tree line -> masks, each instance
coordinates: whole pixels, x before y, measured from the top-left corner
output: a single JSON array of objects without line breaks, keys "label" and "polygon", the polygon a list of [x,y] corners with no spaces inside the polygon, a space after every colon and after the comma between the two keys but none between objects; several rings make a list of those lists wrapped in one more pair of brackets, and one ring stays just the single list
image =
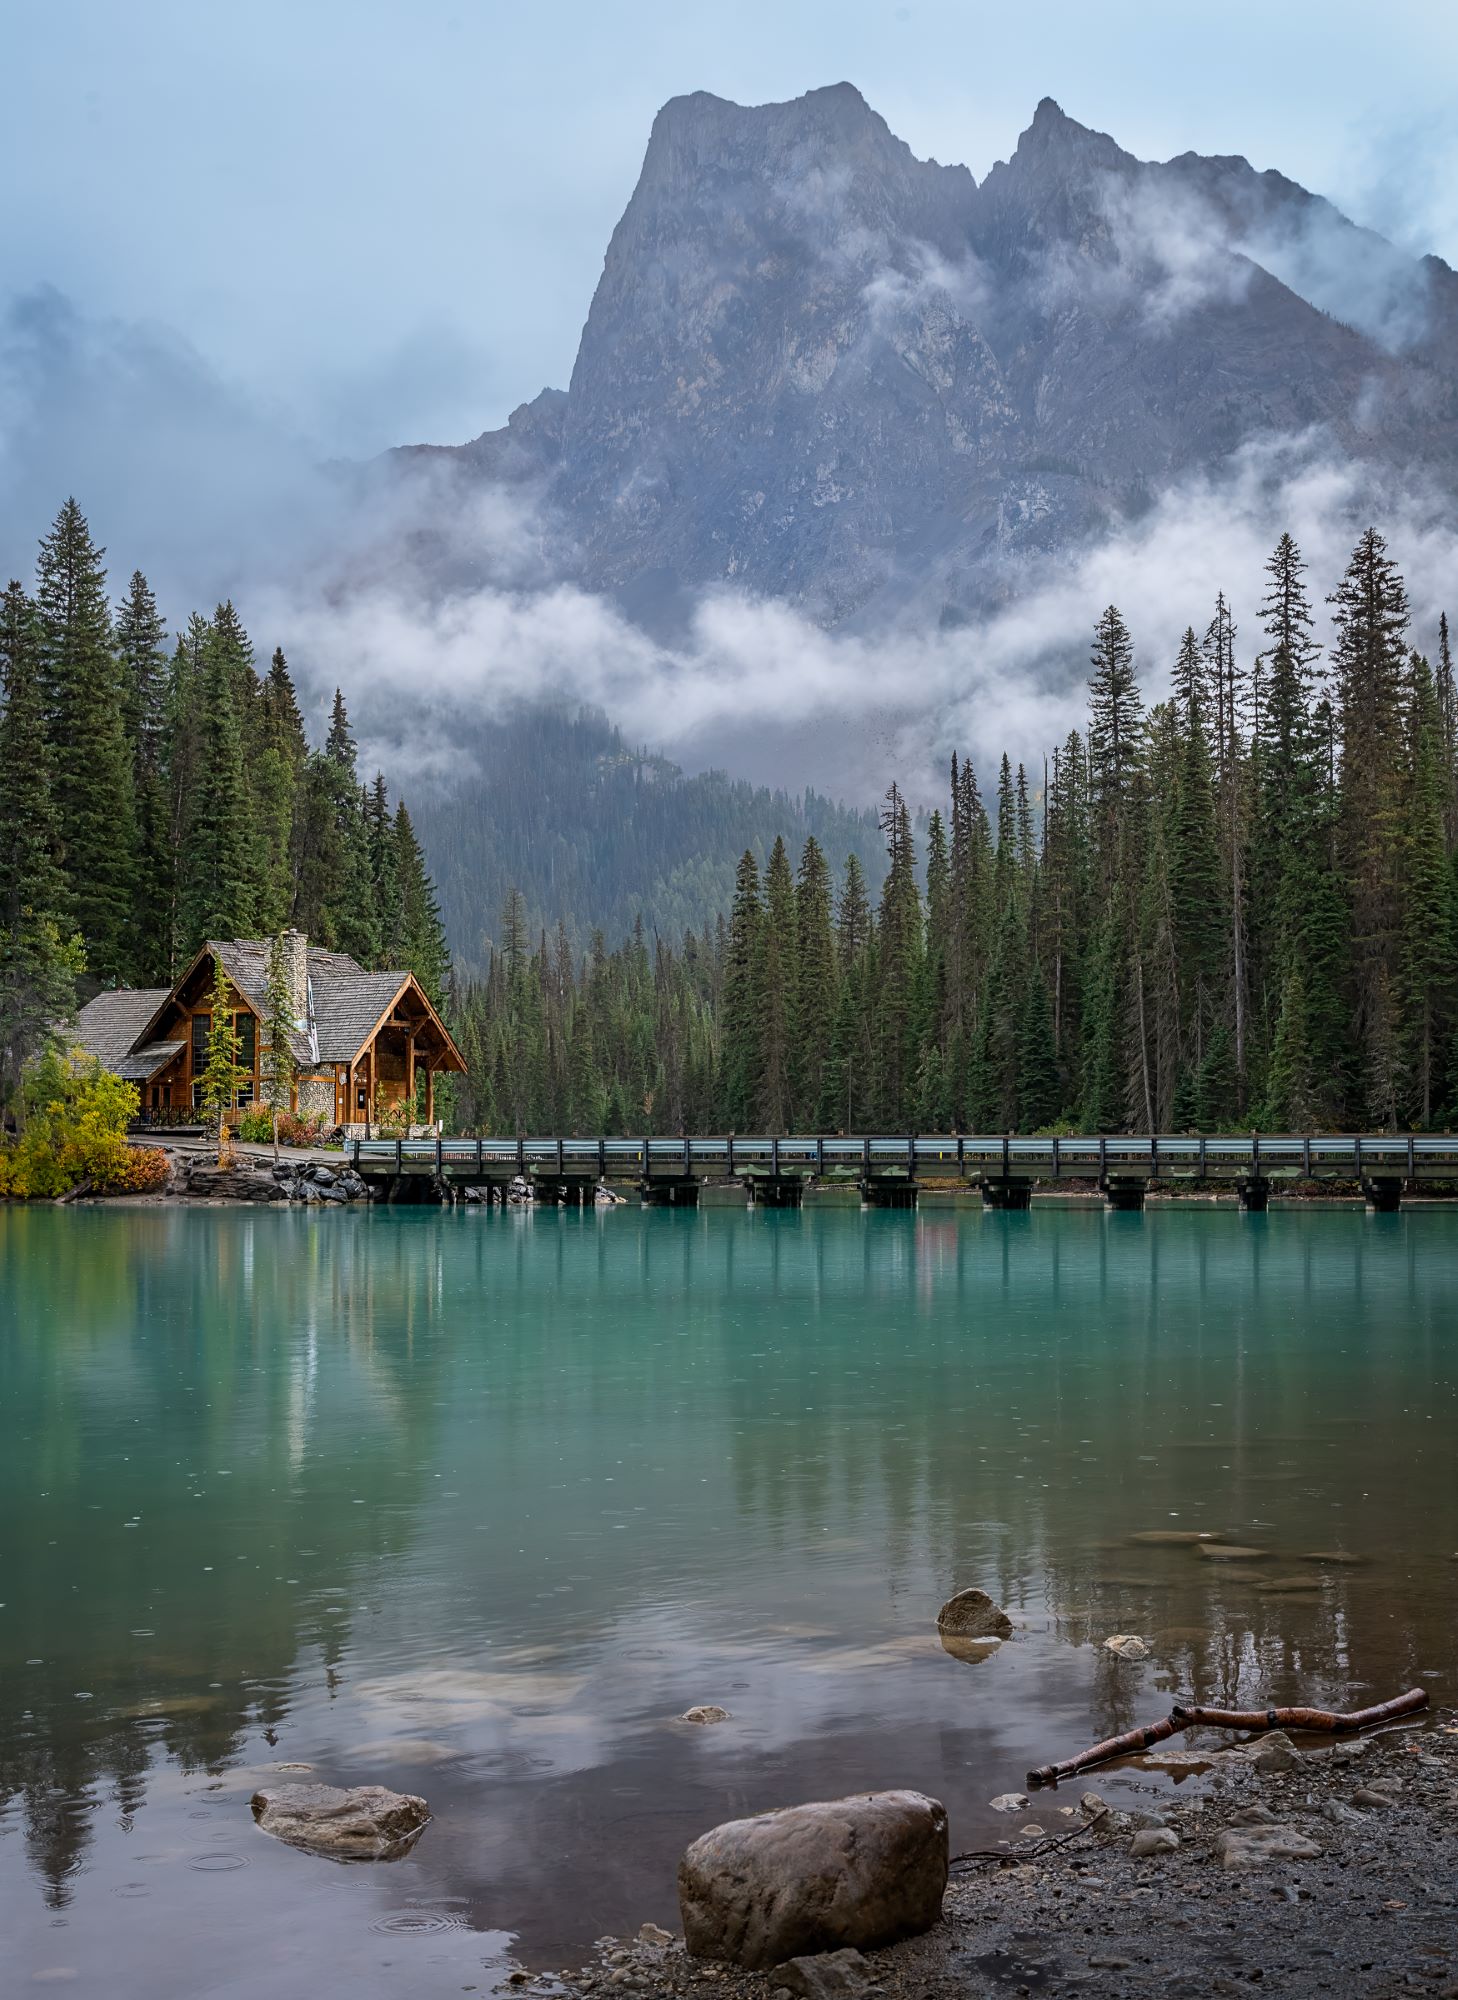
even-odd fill
[{"label": "tree line", "polygon": [[947,804],[930,817],[920,858],[908,804],[893,784],[880,814],[888,867],[874,903],[855,853],[835,885],[819,842],[808,837],[796,863],[778,839],[762,871],[751,850],[740,859],[729,914],[674,944],[642,929],[611,952],[600,933],[578,961],[566,930],[531,941],[520,896],[510,895],[486,975],[455,993],[455,1026],[471,1069],[456,1099],[466,1130],[642,1133],[685,1130],[1184,1131],[1429,1127],[1458,1119],[1458,705],[1446,615],[1431,658],[1414,645],[1406,587],[1382,535],[1363,534],[1330,597],[1332,646],[1323,653],[1302,553],[1287,533],[1266,564],[1255,645],[1242,645],[1231,606],[1221,594],[1207,623],[1182,635],[1168,699],[1146,706],[1124,617],[1110,605],[1093,634],[1087,718],[1033,775],[1004,758],[987,795],[967,757],[952,757]]},{"label": "tree line", "polygon": [[363,966],[412,969],[438,1001],[447,988],[450,960],[433,888],[407,808],[391,802],[382,776],[363,786],[344,698],[336,691],[326,742],[311,750],[286,658],[276,650],[264,671],[231,601],[191,618],[172,643],[146,576],[134,572],[118,605],[109,600],[103,556],[76,501],[69,498],[41,542],[33,589],[12,580],[0,601],[0,1110],[18,1102],[20,1075],[56,1022],[73,1013],[79,985],[170,985],[205,939],[271,936],[294,924],[315,942],[351,953]]}]

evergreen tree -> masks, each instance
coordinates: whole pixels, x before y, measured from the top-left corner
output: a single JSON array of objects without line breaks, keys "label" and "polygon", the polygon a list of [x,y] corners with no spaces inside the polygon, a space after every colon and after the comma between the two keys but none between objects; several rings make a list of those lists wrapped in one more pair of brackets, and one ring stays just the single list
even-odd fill
[{"label": "evergreen tree", "polygon": [[202,1109],[214,1120],[218,1165],[225,1166],[229,1155],[228,1118],[247,1075],[239,1066],[234,993],[220,960],[215,960],[214,980],[209,999],[209,1023],[201,1085]]},{"label": "evergreen tree", "polygon": [[821,1110],[838,996],[834,937],[832,933],[830,875],[824,854],[812,835],[807,839],[801,856],[795,894],[797,958],[792,1047],[794,1122],[800,1128],[820,1129]]},{"label": "evergreen tree", "polygon": [[171,963],[167,932],[167,900],[157,892],[170,873],[165,761],[169,661],[166,646],[166,626],[145,575],[136,570],[115,621],[115,637],[123,694],[124,725],[132,756],[132,782],[136,827],[137,913],[133,970],[145,980],[161,980]]},{"label": "evergreen tree", "polygon": [[131,969],[129,918],[135,883],[136,843],[132,766],[124,721],[126,701],[113,641],[102,556],[74,499],[68,499],[41,544],[37,576],[41,672],[47,696],[55,804],[71,914],[80,933],[90,968],[101,980],[119,980]]},{"label": "evergreen tree", "polygon": [[266,1015],[261,1063],[266,1099],[271,1111],[274,1159],[279,1159],[279,1119],[292,1110],[297,1067],[291,1042],[297,1014],[289,981],[287,951],[281,933],[271,939],[267,973]]},{"label": "evergreen tree", "polygon": [[760,932],[764,919],[758,867],[752,852],[746,849],[738,865],[725,968],[723,1014],[723,1101],[728,1129],[746,1132],[751,1122],[760,1065],[760,1025],[757,1011],[756,976],[760,959]]},{"label": "evergreen tree", "polygon": [[80,946],[64,923],[65,886],[57,861],[59,833],[53,797],[41,672],[42,636],[37,611],[18,582],[12,582],[0,602],[0,907],[0,1121],[8,1111],[23,1120],[22,1074],[75,1009],[75,981],[82,965]]}]

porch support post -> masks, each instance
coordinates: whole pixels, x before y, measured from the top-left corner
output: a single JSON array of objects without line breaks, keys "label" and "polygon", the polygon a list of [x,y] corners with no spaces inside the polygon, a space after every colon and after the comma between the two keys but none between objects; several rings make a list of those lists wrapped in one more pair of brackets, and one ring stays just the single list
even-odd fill
[{"label": "porch support post", "polygon": [[434,1107],[433,1092],[434,1070],[427,1066],[426,1099],[426,1123],[434,1124]]}]

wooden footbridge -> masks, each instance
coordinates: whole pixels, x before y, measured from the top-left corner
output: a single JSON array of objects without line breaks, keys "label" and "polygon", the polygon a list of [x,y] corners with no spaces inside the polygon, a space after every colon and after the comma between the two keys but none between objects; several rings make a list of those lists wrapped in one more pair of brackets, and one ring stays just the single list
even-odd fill
[{"label": "wooden footbridge", "polygon": [[590,1201],[597,1187],[636,1192],[648,1202],[693,1204],[706,1185],[741,1183],[749,1200],[793,1206],[814,1186],[856,1186],[865,1201],[884,1206],[913,1206],[920,1189],[977,1190],[990,1207],[1026,1208],[1035,1187],[1098,1190],[1113,1208],[1138,1208],[1151,1187],[1183,1184],[1235,1190],[1246,1208],[1264,1209],[1273,1186],[1303,1182],[1358,1186],[1375,1209],[1396,1210],[1404,1190],[1442,1182],[1458,1184],[1458,1137],[1426,1134],[1307,1136],[1085,1136],[1052,1138],[915,1135],[895,1137],[741,1137],[352,1139],[345,1147],[351,1166],[397,1199],[427,1199],[471,1188],[502,1195],[514,1181],[526,1182],[542,1200]]}]

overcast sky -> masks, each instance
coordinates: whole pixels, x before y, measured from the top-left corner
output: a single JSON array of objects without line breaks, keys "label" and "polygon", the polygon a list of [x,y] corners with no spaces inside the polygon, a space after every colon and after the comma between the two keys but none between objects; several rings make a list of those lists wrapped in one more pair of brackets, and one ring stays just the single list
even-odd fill
[{"label": "overcast sky", "polygon": [[[513,0],[257,0],[231,7],[179,0],[7,0],[0,19],[4,114],[0,122],[0,339],[71,309],[91,328],[133,329],[187,361],[191,396],[222,396],[260,411],[319,452],[359,455],[407,439],[461,440],[495,424],[545,383],[565,384],[609,233],[631,192],[654,111],[668,96],[703,88],[746,102],[785,98],[842,78],[852,81],[917,153],[967,164],[978,177],[1010,150],[1042,94],[1144,157],[1185,151],[1240,153],[1332,196],[1358,218],[1458,264],[1458,7],[1450,0],[1295,0],[983,3],[978,0],[744,0],[714,8],[675,0]],[[0,344],[0,457],[8,446]],[[104,396],[125,396],[125,370]]]}]

